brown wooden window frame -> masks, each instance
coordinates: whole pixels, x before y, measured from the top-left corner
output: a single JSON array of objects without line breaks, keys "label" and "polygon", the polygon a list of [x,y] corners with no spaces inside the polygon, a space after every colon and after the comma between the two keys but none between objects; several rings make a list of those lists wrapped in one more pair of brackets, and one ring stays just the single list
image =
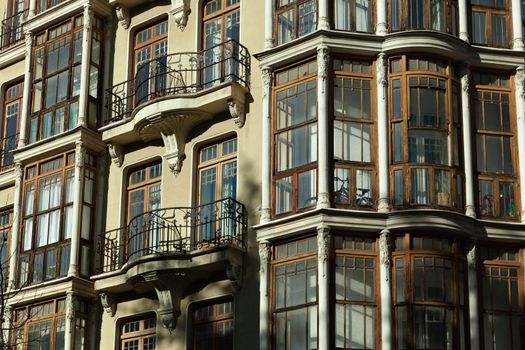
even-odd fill
[{"label": "brown wooden window frame", "polygon": [[[359,348],[374,349],[379,348],[380,331],[380,295],[379,262],[377,246],[375,238],[362,237],[356,236],[334,236],[334,242],[335,262],[334,266],[335,304],[335,311],[334,316],[336,325],[339,324],[338,317],[338,307],[341,305],[346,309],[343,315],[343,334],[338,334],[338,329],[334,329],[335,341],[334,342],[336,349],[351,349],[355,348],[350,345],[352,341],[346,332],[348,326],[347,322],[351,325],[354,330],[363,329],[363,333],[357,334],[365,343]],[[348,270],[358,271],[358,269],[363,269],[364,273],[363,280],[364,282],[363,291],[366,297],[362,300],[352,300],[347,297],[348,293]],[[354,321],[347,321],[348,312],[348,308],[361,307],[365,310],[372,309],[371,314],[363,313],[363,319],[371,315],[373,318],[371,331],[366,328],[367,322],[365,319],[363,328],[355,327]],[[346,289],[344,298],[338,297],[338,268],[345,270],[345,276],[343,276],[343,289]],[[371,298],[366,296],[367,280],[367,271],[373,272],[372,282],[373,290]],[[353,263],[348,264],[347,259],[354,259]],[[344,346],[339,346],[342,340]],[[344,265],[339,265],[342,261]],[[367,342],[371,339],[371,343]]]},{"label": "brown wooden window frame", "polygon": [[[149,349],[147,346],[152,344],[145,344],[145,340],[154,339],[153,344],[153,349],[155,349],[157,340],[157,319],[155,314],[149,314],[129,319],[129,318],[122,321],[119,328],[119,349],[122,350],[128,349],[125,346],[127,342],[137,341],[137,349]],[[131,329],[126,332],[126,326],[133,324],[138,326],[137,330]],[[133,347],[129,349],[136,349]]]},{"label": "brown wooden window frame", "polygon": [[[392,254],[392,299],[394,314],[393,324],[395,333],[396,348],[412,348],[425,349],[417,345],[417,341],[428,341],[428,335],[416,337],[416,317],[415,308],[434,308],[434,312],[438,307],[450,313],[449,324],[452,340],[451,349],[466,349],[468,345],[468,297],[466,260],[463,253],[463,245],[461,241],[444,236],[428,235],[419,235],[406,233],[396,236],[395,248]],[[418,260],[423,263],[423,270],[430,267],[426,263],[431,263],[435,272],[436,268],[450,271],[450,279],[444,274],[442,279],[443,285],[443,300],[417,300],[415,295],[416,289],[416,281],[422,284],[421,293],[425,294],[425,276],[416,277],[415,268]],[[450,301],[446,300],[446,282],[450,281]],[[443,324],[447,323],[447,312],[443,312]],[[443,343],[447,340],[446,330],[442,328],[443,334]],[[424,325],[430,321],[425,317]],[[400,327],[404,327],[404,332],[400,333]],[[450,266],[445,262],[449,260]],[[428,327],[424,331],[429,332]],[[417,238],[419,243],[415,243]]]},{"label": "brown wooden window frame", "polygon": [[0,278],[0,293],[6,290],[9,280],[9,267],[10,257],[11,236],[12,234],[11,229],[13,218],[13,208],[8,208],[0,210]]},{"label": "brown wooden window frame", "polygon": [[[477,0],[477,5],[475,2],[476,0],[470,0],[469,3],[470,13],[469,20],[471,31],[471,44],[495,47],[510,48],[513,35],[512,17],[511,10],[511,5],[509,0],[491,0],[495,4],[492,6],[487,6],[479,4],[485,0]],[[502,41],[501,45],[497,43],[494,36],[498,33],[493,27],[493,16],[504,16],[505,36],[497,40]],[[484,27],[485,25],[485,32],[480,34],[484,41],[477,41],[477,36],[474,32],[474,14],[484,14],[485,20]],[[502,2],[502,6],[497,4],[498,2]]]},{"label": "brown wooden window frame", "polygon": [[[389,20],[390,31],[392,32],[412,30],[433,30],[442,32],[457,36],[459,31],[459,13],[458,2],[455,0],[441,0],[444,2],[443,6],[444,28],[433,28],[431,20],[435,17],[431,13],[432,0],[393,0],[388,2]],[[423,23],[419,24],[419,20],[414,24],[410,24],[410,14],[411,2],[423,2],[423,10],[422,18]],[[420,8],[416,6],[419,11]]]},{"label": "brown wooden window frame", "polygon": [[[391,148],[390,159],[391,197],[394,208],[420,207],[431,207],[463,212],[463,185],[464,178],[462,158],[462,131],[460,103],[460,83],[455,77],[452,63],[444,60],[403,56],[390,59],[389,90],[389,98],[392,102],[389,106],[390,142]],[[435,106],[439,110],[439,91],[444,91],[445,110],[429,117],[435,118],[434,126],[424,119],[422,104],[421,86],[427,90],[436,92],[432,98],[437,98]],[[410,81],[417,82],[418,94],[417,112],[421,120],[411,120],[411,86]],[[441,135],[441,146],[446,148],[446,153],[436,152],[427,154],[427,148],[434,144],[438,148],[436,135]],[[411,161],[411,150],[409,146],[409,135],[412,131],[416,137]],[[413,176],[421,181],[412,181]],[[438,86],[442,81],[444,88]],[[434,138],[428,138],[431,132]],[[431,85],[435,80],[435,87]]]},{"label": "brown wooden window frame", "polygon": [[[377,201],[378,194],[376,162],[377,152],[375,151],[377,146],[376,139],[376,95],[375,80],[373,76],[373,66],[371,62],[354,59],[339,59],[335,58],[333,62],[333,96],[334,103],[332,107],[333,113],[333,149],[334,161],[333,202],[335,206],[345,208],[374,209]],[[363,109],[366,104],[364,90],[368,89],[369,101],[368,112],[370,116],[353,116],[345,113],[345,107],[354,107],[349,105],[345,106],[345,87],[347,80],[352,83],[351,91],[361,90],[360,100],[362,104],[359,108]],[[350,139],[345,139],[345,131],[349,126],[360,124],[362,135],[360,147],[360,155],[358,160],[352,160],[350,155],[346,155],[346,151],[354,152],[348,143]],[[368,172],[369,188],[358,187],[359,172],[362,174],[361,181],[367,180],[364,174]],[[364,136],[366,126],[368,130],[368,136],[369,150],[365,153],[364,146],[366,140]],[[337,91],[340,87],[341,105],[338,109]],[[341,150],[336,149],[337,141],[335,140],[340,137]],[[338,78],[342,81],[342,87],[336,86]],[[338,132],[337,125],[342,125]],[[364,159],[368,153],[368,160]],[[366,86],[363,82],[367,82],[368,88]],[[347,135],[352,134],[346,130]],[[360,84],[355,84],[356,80]],[[340,108],[341,113],[337,112]]]},{"label": "brown wooden window frame", "polygon": [[[192,349],[197,350],[207,349],[212,350],[226,350],[234,348],[233,338],[234,339],[235,318],[234,301],[232,297],[213,300],[209,302],[200,302],[192,307],[192,333],[191,338],[193,342]],[[211,327],[211,333],[205,333],[205,336],[199,336],[199,328],[204,328]],[[225,313],[221,311],[221,305],[230,304],[229,309],[224,309]],[[208,310],[201,315],[199,311],[204,309]],[[229,337],[224,344],[222,337]],[[198,340],[204,340],[204,344],[200,344]],[[224,331],[229,332],[229,334],[223,334]],[[228,323],[230,327],[228,329]]]},{"label": "brown wooden window frame", "polygon": [[[310,237],[304,239],[278,244],[273,247],[273,259],[271,263],[271,280],[270,287],[272,328],[271,329],[272,349],[278,349],[290,350],[286,343],[278,348],[279,335],[281,335],[291,343],[289,345],[295,341],[287,337],[285,328],[283,334],[279,332],[278,326],[278,314],[284,314],[287,320],[287,313],[301,310],[305,310],[305,324],[301,326],[305,331],[305,336],[304,343],[308,344],[310,333],[309,335],[307,330],[311,330],[309,322],[312,314],[309,309],[315,308],[315,338],[316,344],[318,340],[318,298],[317,277],[318,273],[317,252],[317,237]],[[282,289],[277,286],[277,279],[281,276],[287,276],[288,272],[293,275],[299,273],[304,273],[304,294],[305,302],[291,305],[286,305],[286,294],[285,290],[287,281],[285,277],[282,279],[283,283]],[[308,301],[308,271],[313,271],[315,276],[315,301]],[[278,293],[282,293],[284,305],[279,308],[277,304]],[[304,270],[298,270],[296,268],[302,264],[304,264]],[[314,266],[309,266],[308,264],[312,265],[312,261]],[[294,271],[290,270],[294,267]]]},{"label": "brown wooden window frame", "polygon": [[[274,216],[278,216],[311,209],[316,204],[318,181],[317,170],[318,148],[317,133],[318,135],[317,118],[317,65],[316,60],[304,62],[300,65],[285,69],[275,74],[274,85],[272,93],[273,99],[273,144],[272,151],[274,168],[272,179],[273,212]],[[292,123],[293,116],[290,115],[290,121],[284,119],[282,128],[278,126],[279,118],[278,103],[282,100],[286,107],[288,102],[286,95],[289,93],[296,97],[300,93],[305,95],[304,121]],[[302,152],[306,154],[303,164],[294,165],[294,150],[290,151],[292,130],[304,128],[305,136],[305,148]],[[299,187],[300,175],[309,173],[315,175],[315,195],[306,197],[302,204],[298,203],[300,195]],[[282,195],[291,199],[289,210],[278,211],[278,187],[287,185],[287,192]],[[280,165],[279,161],[283,162],[279,153],[279,138],[280,134],[285,134],[287,147],[285,150],[284,165]],[[308,101],[308,91],[314,91],[310,97],[315,98],[315,116],[310,115]],[[309,143],[314,134],[315,136],[315,145]],[[286,209],[287,203],[283,200],[283,208]],[[285,97],[278,101],[279,94]],[[314,184],[310,176],[310,185]],[[310,149],[315,146],[315,150]],[[279,185],[279,181],[284,183]]]},{"label": "brown wooden window frame", "polygon": [[[515,104],[512,82],[509,74],[473,72],[474,95],[473,114],[474,141],[476,145],[476,157],[477,187],[478,192],[477,201],[478,212],[481,218],[497,218],[516,219],[520,211],[519,182],[517,175],[518,169],[518,161],[515,152],[517,148],[517,139],[516,134],[517,126]],[[485,96],[492,101],[499,102],[500,116],[500,130],[491,130],[486,127],[479,128],[478,121],[478,104],[480,93],[485,102]],[[501,142],[501,158],[495,157],[501,160],[502,169],[498,171],[490,171],[486,168],[488,163],[493,164],[487,157],[487,137],[499,138]],[[503,119],[503,102],[502,96],[507,96],[508,120],[507,124]],[[511,202],[506,214],[502,212],[501,204],[502,198],[508,198]],[[511,186],[513,195],[506,192],[502,186]],[[481,115],[482,121],[486,123],[487,114],[493,115],[488,112]],[[511,152],[505,151],[506,138]],[[478,145],[481,141],[484,149],[480,152]],[[508,165],[511,169],[510,173],[505,169]],[[485,189],[493,191],[485,194]],[[487,78],[491,79],[495,83],[490,83]],[[509,129],[505,131],[505,123]],[[492,200],[489,198],[492,192]]]},{"label": "brown wooden window frame", "polygon": [[[502,322],[501,318],[507,318],[508,324],[502,326],[509,331],[509,337],[504,337],[511,342],[511,348],[508,350],[518,350],[523,348],[523,338],[520,343],[515,342],[520,339],[523,329],[522,320],[524,312],[524,297],[523,266],[522,251],[517,247],[499,245],[487,243],[487,245],[480,245],[476,248],[479,252],[478,273],[478,279],[480,283],[478,290],[480,314],[481,330],[483,335],[480,340],[482,344],[482,349],[487,350],[493,350],[494,344],[498,350],[502,344],[498,343],[498,339],[494,339],[494,329],[487,328],[487,320],[486,316],[491,315],[499,318],[498,323]],[[511,300],[508,300],[509,308],[486,307],[487,296],[491,303],[495,301],[493,297],[484,295],[489,283],[486,278],[488,272],[492,280],[506,281],[507,289],[507,295]],[[512,291],[510,284],[512,280],[516,280],[516,290]],[[512,298],[515,297],[517,303],[516,308],[512,306]],[[487,339],[487,330],[491,329],[491,339]],[[493,346],[487,346],[488,340],[490,340]]]},{"label": "brown wooden window frame", "polygon": [[[358,30],[357,25],[357,13],[356,9],[359,4],[360,0],[359,0],[338,0],[334,1],[332,6],[333,10],[333,28],[336,30],[351,32],[373,33],[376,16],[376,0],[361,0],[362,1],[367,1],[369,5],[368,10],[369,10],[368,21],[367,23],[369,28],[368,30]],[[338,13],[338,4],[340,2],[342,3],[341,7],[344,7],[344,2],[346,2],[348,6],[348,10],[349,17],[347,22],[343,23],[338,23],[337,17]]]},{"label": "brown wooden window frame", "polygon": [[[276,45],[281,45],[303,36],[307,35],[315,31],[317,27],[318,17],[318,0],[274,0],[274,38]],[[307,5],[309,3],[313,3],[310,5],[314,7],[313,20],[313,29],[307,30],[303,33],[300,33],[300,24],[301,20],[300,13],[300,8]],[[292,11],[292,17],[290,24],[290,36],[286,38],[281,37],[279,21],[280,16],[290,11]]]},{"label": "brown wooden window frame", "polygon": [[[2,131],[1,136],[2,134],[0,157],[1,160],[0,171],[6,170],[10,168],[14,165],[14,161],[12,151],[17,148],[18,140],[18,136],[21,117],[23,94],[24,89],[23,88],[24,84],[23,80],[9,84],[5,89],[3,108],[3,121],[1,125]],[[10,125],[8,119],[15,117],[16,115],[16,125]],[[10,113],[9,111],[12,106],[16,106],[16,113]],[[14,130],[12,130],[13,126],[14,126]]]}]

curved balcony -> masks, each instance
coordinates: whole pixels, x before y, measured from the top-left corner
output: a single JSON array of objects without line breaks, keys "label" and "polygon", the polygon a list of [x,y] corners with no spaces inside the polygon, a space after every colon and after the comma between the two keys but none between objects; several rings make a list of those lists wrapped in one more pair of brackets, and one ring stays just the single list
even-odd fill
[{"label": "curved balcony", "polygon": [[1,21],[0,51],[13,46],[23,41],[24,39],[24,34],[22,29],[22,25],[24,21],[28,14],[28,9],[24,9],[24,10],[9,17]]},{"label": "curved balcony", "polygon": [[239,127],[243,127],[245,118],[244,109],[249,91],[250,63],[250,54],[246,48],[234,40],[229,40],[199,52],[175,53],[159,57],[141,64],[134,78],[116,85],[106,91],[106,115],[101,129],[104,141],[120,146],[140,140],[147,141],[157,138],[162,138],[166,146],[166,158],[172,171],[179,173],[184,157],[184,147],[188,133],[197,125],[211,119],[216,115],[229,113]]}]

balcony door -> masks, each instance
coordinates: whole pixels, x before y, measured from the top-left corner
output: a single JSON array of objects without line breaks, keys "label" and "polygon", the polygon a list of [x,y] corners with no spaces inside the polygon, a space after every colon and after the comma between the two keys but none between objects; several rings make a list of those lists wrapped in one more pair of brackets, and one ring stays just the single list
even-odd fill
[{"label": "balcony door", "polygon": [[204,86],[207,87],[218,84],[225,80],[235,80],[239,75],[239,49],[237,45],[239,41],[240,17],[240,0],[213,0],[205,3],[204,8],[204,26],[203,30],[204,36],[203,43],[205,52],[204,55]]},{"label": "balcony door", "polygon": [[159,246],[162,223],[156,212],[160,209],[161,201],[161,186],[162,164],[158,162],[134,170],[130,173],[128,181],[128,221],[127,244],[128,259],[135,259],[154,252],[158,250]]},{"label": "balcony door", "polygon": [[234,238],[237,226],[236,221],[237,204],[236,200],[237,190],[237,162],[236,158],[237,148],[237,140],[236,138],[220,142],[204,148],[200,151],[199,160],[199,203],[200,205],[198,226],[199,234],[198,240],[202,242],[213,242],[218,243],[220,240]]},{"label": "balcony door", "polygon": [[6,88],[4,112],[4,120],[2,134],[2,141],[0,145],[1,149],[1,162],[0,169],[3,170],[13,165],[13,152],[16,148],[18,139],[19,117],[21,112],[23,91],[23,82],[18,82]]},{"label": "balcony door", "polygon": [[168,22],[166,20],[150,26],[137,32],[134,41],[134,68],[135,106],[147,101],[156,95],[163,94],[166,88],[167,62],[167,44]]}]

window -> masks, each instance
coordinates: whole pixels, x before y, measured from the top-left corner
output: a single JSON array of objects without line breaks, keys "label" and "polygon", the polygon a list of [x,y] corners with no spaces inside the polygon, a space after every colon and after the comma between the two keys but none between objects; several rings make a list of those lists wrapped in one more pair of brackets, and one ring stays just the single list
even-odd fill
[{"label": "window", "polygon": [[147,101],[165,91],[167,86],[167,73],[168,31],[168,22],[165,20],[161,22],[151,25],[146,28],[142,29],[135,34],[133,51],[134,59],[135,89],[136,93],[135,98],[135,106]]},{"label": "window", "polygon": [[[33,59],[33,75],[31,116],[29,128],[29,144],[45,139],[76,127],[78,115],[78,97],[80,93],[81,64],[82,52],[82,36],[83,16],[78,16],[36,35]],[[97,102],[100,98],[101,74],[99,74],[101,65],[102,22],[98,17],[94,17],[93,24],[92,43],[89,72],[89,83],[88,124],[91,128],[95,128],[97,123],[98,106]]]},{"label": "window", "polygon": [[317,18],[317,0],[276,0],[275,19],[275,23],[277,39],[277,44],[280,45],[313,32],[316,28]]},{"label": "window", "polygon": [[120,338],[121,350],[156,350],[156,316],[147,316],[149,317],[124,322],[121,328],[121,334]]},{"label": "window", "polygon": [[445,61],[403,57],[391,59],[391,85],[390,96],[392,102],[390,108],[391,130],[391,158],[393,175],[392,184],[392,199],[395,206],[427,206],[442,207],[463,211],[463,176],[461,162],[461,132],[459,92],[459,82],[454,77],[454,67]]},{"label": "window", "polygon": [[199,214],[200,220],[198,241],[202,242],[208,242],[230,238],[236,235],[236,228],[237,204],[236,200],[237,194],[237,138],[220,142],[204,147],[199,153]]},{"label": "window", "polygon": [[376,283],[377,279],[377,254],[374,240],[367,238],[335,236],[334,243],[336,253],[335,264],[335,293],[336,297],[335,312],[336,317],[335,328],[335,345],[337,349],[374,349],[378,347],[376,333],[378,324],[377,291]]},{"label": "window", "polygon": [[372,17],[374,2],[371,0],[336,0],[334,13],[335,25],[335,29],[340,30],[361,32],[372,33]]},{"label": "window", "polygon": [[234,317],[233,300],[225,300],[206,305],[196,307],[193,312],[193,336],[194,350],[224,350],[233,349]]},{"label": "window", "polygon": [[500,74],[474,73],[473,78],[476,88],[474,98],[474,107],[476,122],[476,132],[479,203],[479,212],[482,217],[516,217],[518,213],[516,195],[517,197],[517,182],[513,157],[515,147],[514,124],[514,117],[511,113],[511,97],[510,80],[508,75]]},{"label": "window", "polygon": [[[71,152],[52,159],[29,165],[25,168],[22,222],[19,263],[19,285],[23,286],[27,284],[40,282],[58,277],[67,275],[70,258],[70,240],[72,235],[74,186],[75,182],[75,153]],[[85,276],[89,276],[91,259],[89,249],[91,238],[91,225],[94,213],[95,171],[95,161],[93,156],[88,153],[84,169],[84,182],[81,229],[80,273]]]},{"label": "window", "polygon": [[226,79],[237,79],[241,77],[239,64],[240,18],[240,0],[211,0],[204,3],[203,34],[204,52],[204,85],[209,86],[215,85]]},{"label": "window", "polygon": [[10,244],[11,227],[13,218],[13,208],[5,210],[0,211],[0,293],[2,293],[5,289],[7,287],[9,270],[9,262],[10,256],[9,252]]},{"label": "window", "polygon": [[520,325],[523,312],[522,281],[523,272],[519,249],[498,247],[480,247],[480,261],[482,265],[482,286],[481,290],[483,333],[484,350],[508,349],[513,350],[522,349],[521,339],[522,329]]},{"label": "window", "polygon": [[[26,306],[14,310],[14,325],[13,348],[23,350],[57,350],[64,349],[65,345],[66,311],[66,299],[61,298],[38,304]],[[74,303],[75,310],[73,310],[75,316],[71,336],[74,349],[88,349],[88,339],[84,336],[87,332],[86,324],[88,311],[88,304],[86,301],[77,299]]]},{"label": "window", "polygon": [[4,120],[3,125],[0,160],[1,159],[0,169],[3,170],[8,169],[14,165],[13,151],[17,148],[20,117],[22,108],[23,86],[23,82],[18,82],[11,85],[6,88],[4,104]]},{"label": "window", "polygon": [[509,47],[509,35],[508,31],[510,27],[510,22],[511,18],[510,11],[511,6],[509,0],[471,0],[471,19],[472,41],[475,44],[492,46],[497,47]]},{"label": "window", "polygon": [[398,31],[420,29],[433,30],[448,33],[455,36],[458,36],[458,6],[457,1],[453,0],[449,1],[441,0],[392,0],[390,3],[390,26],[392,31]]},{"label": "window", "polygon": [[0,49],[7,48],[23,40],[24,38],[24,34],[22,30],[22,24],[28,13],[29,1],[23,0],[8,0],[6,8],[7,12],[7,16],[2,22],[0,41]]},{"label": "window", "polygon": [[418,349],[465,349],[465,338],[469,336],[465,333],[466,299],[465,262],[463,257],[461,242],[451,239],[405,234],[396,238],[395,250],[393,254],[393,290],[397,349],[413,348]]},{"label": "window", "polygon": [[274,255],[275,259],[272,264],[273,282],[273,316],[275,349],[287,350],[296,349],[317,349],[318,328],[317,319],[317,242],[315,237],[276,246]]},{"label": "window", "polygon": [[128,196],[128,219],[129,225],[127,243],[128,241],[128,259],[134,259],[152,253],[159,248],[159,233],[160,219],[155,212],[161,208],[161,190],[162,164],[159,162],[141,167],[132,171],[129,175],[127,192]]},{"label": "window", "polygon": [[317,88],[316,83],[317,63],[314,61],[277,73],[276,78],[276,85],[274,89],[274,154],[275,169],[274,176],[274,211],[276,215],[308,208],[316,204],[317,190],[317,171],[316,167],[317,157]]},{"label": "window", "polygon": [[43,12],[67,0],[37,0],[36,3],[37,8],[36,11],[38,13]]},{"label": "window", "polygon": [[367,62],[344,60],[335,59],[333,64],[334,74],[334,129],[333,133],[334,141],[334,201],[336,205],[365,208],[373,206],[375,174],[374,164],[373,143],[375,113],[372,102],[372,87],[371,63]]}]

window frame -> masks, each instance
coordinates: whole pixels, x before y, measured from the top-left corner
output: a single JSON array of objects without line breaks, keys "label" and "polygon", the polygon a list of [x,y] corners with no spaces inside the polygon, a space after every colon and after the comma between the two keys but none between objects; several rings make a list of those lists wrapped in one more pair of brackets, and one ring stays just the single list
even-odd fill
[{"label": "window frame", "polygon": [[[211,349],[221,349],[227,350],[227,348],[218,348],[217,339],[220,335],[217,326],[222,323],[231,322],[232,328],[231,340],[232,342],[232,349],[234,348],[235,326],[235,304],[233,296],[229,296],[207,301],[193,303],[191,307],[191,340],[192,344],[191,349],[197,349],[197,328],[202,325],[212,325],[213,330],[212,337],[212,345]],[[202,320],[197,320],[196,317],[197,310],[208,307],[213,307],[213,314]],[[231,312],[219,314],[218,307],[225,303],[231,303]]]},{"label": "window frame", "polygon": [[[1,161],[0,172],[10,168],[14,165],[13,152],[17,147],[18,143],[20,123],[21,119],[22,106],[24,87],[24,81],[20,80],[7,85],[4,91],[3,112],[2,124],[0,125],[1,129]],[[15,115],[8,115],[8,108],[17,104],[16,125],[15,132],[13,135],[8,128],[8,121],[9,117],[13,117]],[[10,94],[11,89],[18,90],[18,94]]]},{"label": "window frame", "polygon": [[[332,5],[333,22],[333,26],[334,30],[348,32],[367,33],[371,34],[374,32],[374,28],[376,21],[376,0],[368,0],[370,5],[369,10],[370,10],[370,14],[368,18],[370,27],[370,30],[364,31],[357,30],[357,13],[356,9],[358,0],[336,0]],[[349,29],[339,28],[337,26],[337,14],[336,9],[339,1],[348,1],[350,17],[349,23],[344,24],[349,27]]]},{"label": "window frame", "polygon": [[[284,0],[289,2],[283,6],[279,6],[279,2],[283,0],[274,0],[273,26],[274,30],[274,40],[277,45],[282,45],[312,33],[317,29],[319,18],[318,0]],[[299,12],[299,7],[307,3],[312,1],[315,10],[314,19],[314,26],[313,30],[300,36],[299,33],[300,22],[301,18]],[[279,16],[284,13],[289,12],[287,11],[294,10],[294,18],[292,24],[293,26],[291,36],[289,40],[281,43],[281,39],[279,35]]]},{"label": "window frame", "polygon": [[[484,5],[478,4],[473,4],[474,0],[469,0],[469,21],[471,37],[471,43],[475,45],[506,48],[511,48],[511,43],[513,35],[512,18],[512,14],[510,2],[507,0],[491,0],[494,1],[502,1],[505,5],[501,7]],[[495,32],[492,27],[494,16],[501,16],[505,17],[504,24],[505,22],[505,37],[500,39],[504,41],[503,45],[498,45],[494,43],[494,38]],[[474,13],[483,13],[485,17],[485,32],[480,34],[485,38],[485,42],[476,42],[475,39],[476,36],[474,32]],[[477,0],[482,1],[484,0]]]},{"label": "window frame", "polygon": [[[454,0],[444,0],[444,30],[434,29],[432,28],[431,15],[431,0],[395,0],[398,13],[397,14],[397,25],[395,29],[393,29],[395,23],[393,18],[394,4],[394,0],[388,2],[388,21],[390,32],[408,31],[415,30],[430,30],[449,34],[453,36],[459,36],[459,14],[458,1]],[[423,25],[420,27],[412,28],[410,24],[410,1],[424,1],[423,18]],[[451,9],[455,8],[455,12]],[[452,18],[455,13],[455,18]]]},{"label": "window frame", "polygon": [[[12,232],[11,230],[12,226],[14,209],[12,207],[8,208],[3,208],[0,212],[0,239],[2,240],[0,243],[0,283],[3,283],[0,286],[0,293],[6,290],[9,280],[9,275],[10,253]],[[5,219],[7,214],[7,220]]]}]

